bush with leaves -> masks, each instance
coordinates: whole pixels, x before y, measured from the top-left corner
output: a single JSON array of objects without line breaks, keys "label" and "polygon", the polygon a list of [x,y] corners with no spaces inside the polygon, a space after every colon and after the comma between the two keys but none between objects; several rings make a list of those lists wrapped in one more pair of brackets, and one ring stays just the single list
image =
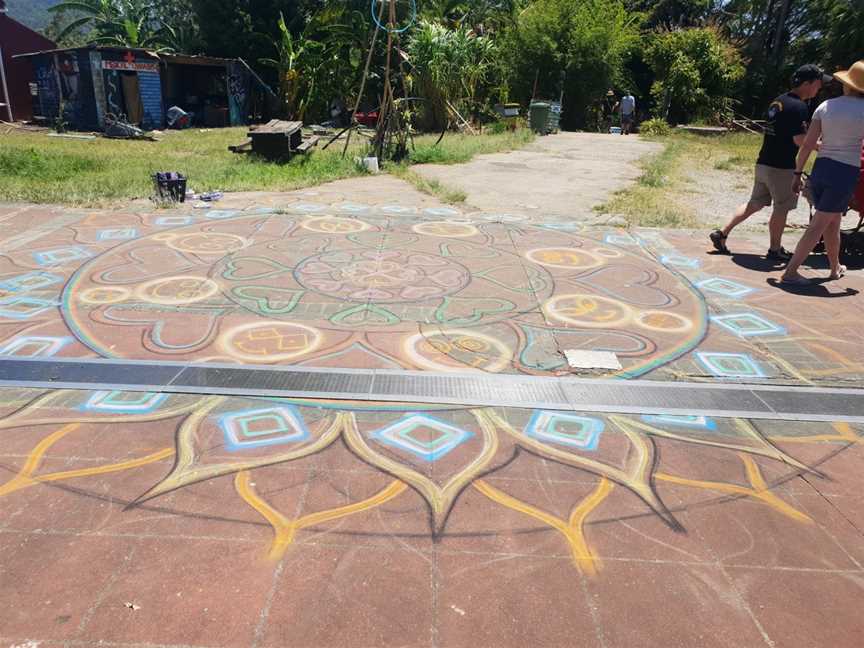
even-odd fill
[{"label": "bush with leaves", "polygon": [[654,71],[656,79],[652,87],[653,100],[660,109],[660,115],[673,123],[686,122],[696,119],[715,121],[726,116],[731,108],[730,102],[738,83],[744,75],[744,66],[739,52],[715,29],[710,27],[658,32],[652,37],[646,52],[646,56]]},{"label": "bush with leaves", "polygon": [[423,20],[411,34],[407,49],[408,60],[411,71],[409,76],[413,93],[425,100],[421,126],[433,129],[440,129],[450,121],[451,106],[466,117],[478,115],[488,95],[490,74],[494,69],[498,53],[494,41],[488,37],[477,36],[474,32],[464,27],[449,28],[438,23]]},{"label": "bush with leaves", "polygon": [[610,87],[622,88],[632,84],[626,73],[624,63],[631,50],[638,47],[640,14],[629,13],[621,0],[536,0],[520,13],[513,28],[509,30],[503,50],[510,63],[512,92],[524,104],[533,96],[536,87],[536,97],[557,98],[563,88],[564,94],[563,127],[580,128],[585,126],[592,107],[603,98]]},{"label": "bush with leaves", "polygon": [[639,126],[639,133],[647,136],[664,137],[670,135],[672,130],[668,123],[663,118],[653,118],[642,122]]}]

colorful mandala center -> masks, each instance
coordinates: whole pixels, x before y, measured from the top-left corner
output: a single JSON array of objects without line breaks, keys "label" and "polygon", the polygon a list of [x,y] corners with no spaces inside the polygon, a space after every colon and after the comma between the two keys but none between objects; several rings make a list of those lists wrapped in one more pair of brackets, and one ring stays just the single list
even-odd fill
[{"label": "colorful mandala center", "polygon": [[424,254],[407,254],[397,251],[367,251],[362,253],[332,252],[308,258],[296,268],[295,279],[305,288],[342,300],[365,302],[394,303],[439,298],[458,292],[467,286],[470,280],[470,272],[459,263],[436,256]]}]

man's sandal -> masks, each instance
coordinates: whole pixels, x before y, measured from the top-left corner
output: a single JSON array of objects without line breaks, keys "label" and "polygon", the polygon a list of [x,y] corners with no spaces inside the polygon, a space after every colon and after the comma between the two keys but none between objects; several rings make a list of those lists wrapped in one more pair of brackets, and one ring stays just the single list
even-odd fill
[{"label": "man's sandal", "polygon": [[723,234],[722,230],[715,230],[708,235],[715,249],[720,253],[725,254],[729,254],[729,251],[726,245],[727,236]]}]

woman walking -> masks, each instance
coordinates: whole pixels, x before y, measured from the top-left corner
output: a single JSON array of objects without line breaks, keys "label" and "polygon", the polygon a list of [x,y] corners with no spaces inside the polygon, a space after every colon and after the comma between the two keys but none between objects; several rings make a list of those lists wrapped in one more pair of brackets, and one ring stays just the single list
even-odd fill
[{"label": "woman walking", "polygon": [[802,285],[810,282],[797,271],[819,241],[823,237],[830,266],[829,279],[839,279],[847,270],[839,261],[841,219],[854,193],[860,173],[860,160],[864,130],[864,60],[856,62],[848,71],[835,73],[833,77],[843,84],[844,95],[824,102],[816,110],[804,141],[798,153],[793,188],[796,193],[800,193],[802,184],[801,176],[813,150],[819,150],[810,178],[810,185],[816,211],[781,279],[782,284]]}]

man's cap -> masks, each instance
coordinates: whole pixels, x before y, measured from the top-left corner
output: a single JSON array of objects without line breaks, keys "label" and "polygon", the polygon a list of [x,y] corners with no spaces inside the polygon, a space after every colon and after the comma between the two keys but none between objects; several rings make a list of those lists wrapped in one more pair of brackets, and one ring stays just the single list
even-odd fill
[{"label": "man's cap", "polygon": [[821,80],[823,84],[831,82],[833,80],[831,76],[824,73],[822,69],[816,65],[812,64],[805,64],[797,69],[792,78],[792,85],[797,86],[807,82]]}]

